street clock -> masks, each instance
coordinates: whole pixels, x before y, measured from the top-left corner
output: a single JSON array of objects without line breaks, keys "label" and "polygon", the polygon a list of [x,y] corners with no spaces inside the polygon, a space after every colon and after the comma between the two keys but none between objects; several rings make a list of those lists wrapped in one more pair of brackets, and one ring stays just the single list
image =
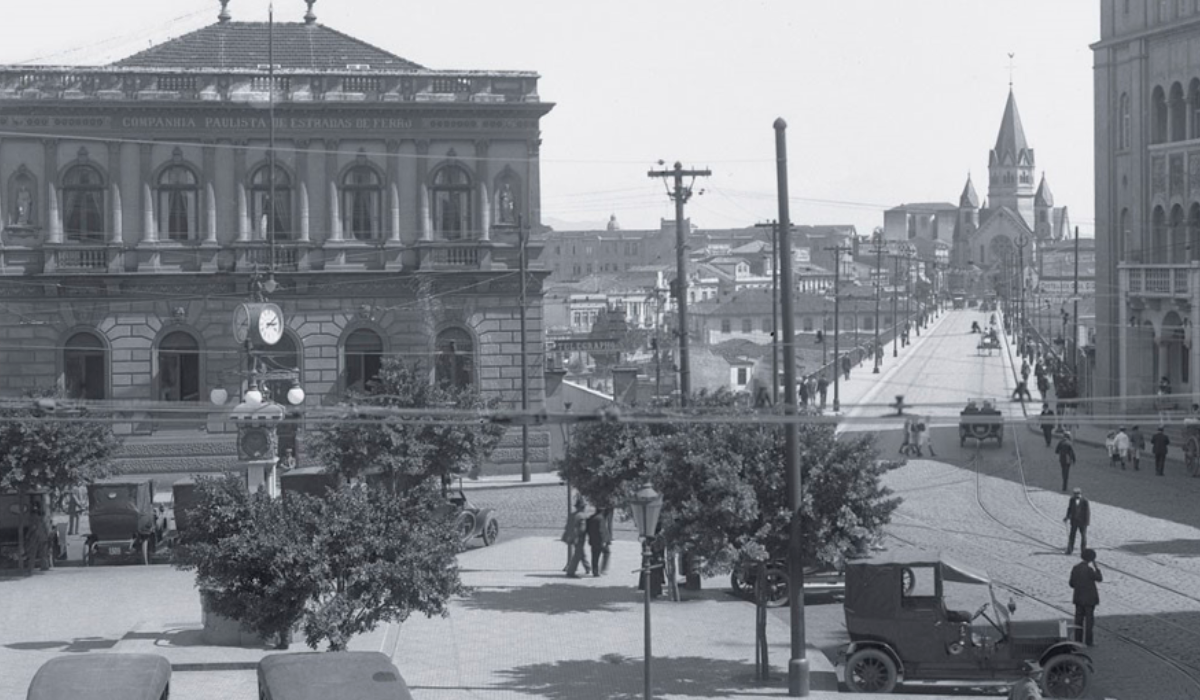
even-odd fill
[{"label": "street clock", "polygon": [[248,339],[257,344],[274,345],[282,338],[284,323],[282,311],[278,305],[272,303],[253,302],[240,304],[234,311],[232,329],[235,340],[239,343],[245,343]]}]

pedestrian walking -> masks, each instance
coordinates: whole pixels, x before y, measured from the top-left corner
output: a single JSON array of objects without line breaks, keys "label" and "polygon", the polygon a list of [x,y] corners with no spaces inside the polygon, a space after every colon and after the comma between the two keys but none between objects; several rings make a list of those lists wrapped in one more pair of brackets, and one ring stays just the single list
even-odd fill
[{"label": "pedestrian walking", "polygon": [[1030,374],[1031,370],[1028,360],[1023,360],[1020,372],[1023,381],[1027,382]]},{"label": "pedestrian walking", "polygon": [[32,495],[30,503],[30,513],[32,524],[28,536],[29,545],[26,554],[29,558],[30,567],[37,565],[41,571],[46,571],[53,567],[53,541],[51,532],[53,529],[50,522],[50,515],[44,510],[40,496]]},{"label": "pedestrian walking", "polygon": [[848,355],[844,355],[841,360],[841,365],[844,376],[844,379],[848,381],[850,378],[850,372],[852,367],[852,363],[851,359]]},{"label": "pedestrian walking", "polygon": [[611,533],[607,524],[607,516],[611,515],[612,509],[598,509],[587,518],[585,527],[587,541],[591,555],[591,572],[593,576],[598,577],[604,573],[607,562],[602,562],[602,557],[608,553],[611,540]]},{"label": "pedestrian walking", "polygon": [[810,403],[815,404],[817,401],[817,382],[815,376],[811,375],[810,374],[806,382],[808,390],[808,394],[810,399]]},{"label": "pedestrian walking", "polygon": [[917,457],[923,456],[923,451],[928,450],[930,456],[935,457],[937,456],[932,447],[927,418],[918,421],[915,426],[917,438]]},{"label": "pedestrian walking", "polygon": [[1106,434],[1105,443],[1105,448],[1110,462],[1110,466],[1116,467],[1118,459],[1116,447],[1116,431],[1110,431]]},{"label": "pedestrian walking", "polygon": [[1042,700],[1043,696],[1038,683],[1038,676],[1042,670],[1035,660],[1025,660],[1022,665],[1023,676],[1012,685],[1007,696],[1007,700]]},{"label": "pedestrian walking", "polygon": [[801,407],[807,407],[809,400],[809,392],[807,380],[802,379],[798,383],[799,399]]},{"label": "pedestrian walking", "polygon": [[1132,465],[1135,471],[1140,470],[1140,454],[1145,448],[1145,441],[1144,434],[1140,431],[1139,426],[1134,425],[1129,435],[1130,446],[1129,451],[1129,461]]},{"label": "pedestrian walking", "polygon": [[573,512],[569,514],[561,540],[567,544],[568,550],[568,563],[565,569],[567,576],[573,578],[577,577],[575,572],[581,563],[586,573],[590,573],[590,566],[585,559],[584,546],[586,539],[586,501],[580,496],[575,502]]},{"label": "pedestrian walking", "polygon": [[828,387],[829,383],[823,372],[817,382],[817,391],[819,395],[820,403],[820,408],[822,409],[826,408]]},{"label": "pedestrian walking", "polygon": [[1056,448],[1056,452],[1059,459],[1062,476],[1062,492],[1066,492],[1068,487],[1069,473],[1071,468],[1077,459],[1073,448],[1071,432],[1064,432]]},{"label": "pedestrian walking", "polygon": [[1114,447],[1116,454],[1116,461],[1120,466],[1122,470],[1126,470],[1126,461],[1130,448],[1130,442],[1129,437],[1125,431],[1125,427],[1120,425],[1114,439]]},{"label": "pedestrian walking", "polygon": [[1087,529],[1090,524],[1090,502],[1083,496],[1080,487],[1074,487],[1073,495],[1069,502],[1064,522],[1069,523],[1069,536],[1066,551],[1068,555],[1073,553],[1075,539],[1077,531],[1080,537],[1081,552],[1086,550],[1086,535]]},{"label": "pedestrian walking", "polygon": [[1040,424],[1044,437],[1045,443],[1047,448],[1051,447],[1053,433],[1057,417],[1048,403],[1044,403],[1040,416],[1041,423]]},{"label": "pedestrian walking", "polygon": [[1096,551],[1084,547],[1081,551],[1082,560],[1071,569],[1069,584],[1073,590],[1073,602],[1075,606],[1075,641],[1086,644],[1089,648],[1094,646],[1094,614],[1099,602],[1097,582],[1103,581],[1103,576],[1096,560]]},{"label": "pedestrian walking", "polygon": [[82,486],[75,486],[68,491],[67,500],[68,528],[68,535],[75,535],[79,534],[80,517],[84,510],[84,504],[87,498],[85,489],[81,495]]},{"label": "pedestrian walking", "polygon": [[1155,462],[1155,471],[1158,476],[1164,476],[1165,461],[1170,441],[1163,427],[1159,427],[1157,431],[1151,438],[1151,447]]},{"label": "pedestrian walking", "polygon": [[1033,398],[1027,386],[1027,382],[1025,380],[1017,381],[1017,385],[1013,392],[1012,397],[1012,401],[1032,401]]}]

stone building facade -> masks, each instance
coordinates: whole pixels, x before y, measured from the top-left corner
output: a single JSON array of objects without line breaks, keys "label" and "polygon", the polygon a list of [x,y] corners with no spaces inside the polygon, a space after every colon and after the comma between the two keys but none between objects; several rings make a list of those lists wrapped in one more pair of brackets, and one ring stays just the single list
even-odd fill
[{"label": "stone building facade", "polygon": [[[541,119],[553,106],[538,99],[536,72],[431,70],[317,23],[310,7],[304,22],[234,22],[223,8],[217,22],[106,66],[3,66],[0,77],[0,398],[54,386],[72,398],[116,410],[128,468],[148,474],[223,469],[236,459],[227,408],[209,403],[215,389],[240,397],[246,376],[247,356],[230,332],[233,310],[265,282],[269,299],[284,310],[286,331],[263,359],[277,401],[295,384],[308,395],[294,416],[308,416],[371,378],[387,354],[422,363],[432,380],[471,384],[510,407],[520,406],[521,364],[519,245],[522,230],[540,230],[539,152]],[[546,274],[534,266],[526,277],[528,393],[532,407],[542,405],[541,285]],[[493,472],[520,469],[520,440],[506,440],[493,458]],[[547,469],[546,436],[532,430],[530,462]],[[541,251],[537,243],[526,246],[531,259]]]}]

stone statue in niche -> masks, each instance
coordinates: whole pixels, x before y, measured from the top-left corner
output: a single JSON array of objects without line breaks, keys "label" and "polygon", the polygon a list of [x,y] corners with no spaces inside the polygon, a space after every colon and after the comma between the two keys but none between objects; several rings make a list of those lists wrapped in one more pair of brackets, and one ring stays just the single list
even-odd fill
[{"label": "stone statue in niche", "polygon": [[505,181],[498,196],[499,207],[499,223],[513,225],[517,224],[516,215],[515,199],[512,190],[511,183]]},{"label": "stone statue in niche", "polygon": [[26,173],[19,171],[10,185],[9,189],[11,208],[6,208],[4,220],[0,222],[6,228],[21,233],[31,232],[36,229],[35,187],[32,180]]}]

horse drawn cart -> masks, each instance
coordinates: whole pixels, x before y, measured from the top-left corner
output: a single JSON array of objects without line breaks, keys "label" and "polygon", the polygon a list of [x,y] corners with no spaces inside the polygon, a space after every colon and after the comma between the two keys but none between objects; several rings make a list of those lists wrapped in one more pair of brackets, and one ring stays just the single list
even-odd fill
[{"label": "horse drawn cart", "polygon": [[995,329],[991,329],[982,335],[977,346],[977,354],[982,355],[985,351],[990,356],[993,351],[999,351],[1001,348],[999,337]]},{"label": "horse drawn cart", "polygon": [[960,438],[960,446],[964,446],[967,438],[973,438],[981,445],[985,439],[996,439],[998,446],[1003,446],[1003,415],[995,406],[993,401],[985,399],[981,403],[971,399],[965,408],[960,414],[959,434]]}]

